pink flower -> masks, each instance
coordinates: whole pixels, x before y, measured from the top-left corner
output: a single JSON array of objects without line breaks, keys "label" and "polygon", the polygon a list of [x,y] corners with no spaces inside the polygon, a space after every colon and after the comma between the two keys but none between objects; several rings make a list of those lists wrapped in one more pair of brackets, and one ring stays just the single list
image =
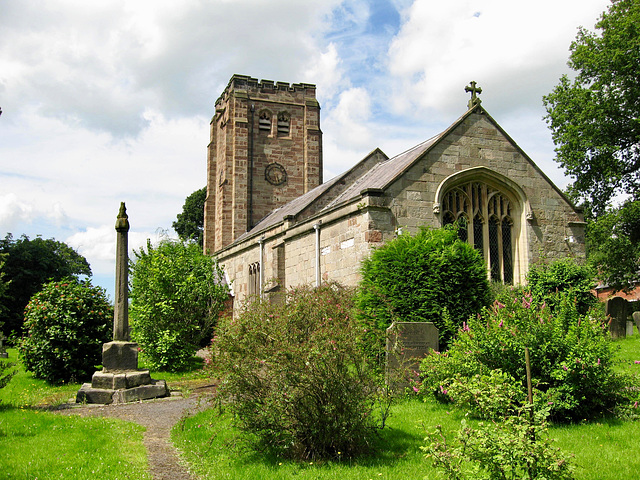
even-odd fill
[{"label": "pink flower", "polygon": [[635,364],[640,364],[640,361],[638,360],[634,361]]},{"label": "pink flower", "polygon": [[462,330],[463,332],[467,332],[471,330],[470,329],[466,322],[463,322],[463,326]]},{"label": "pink flower", "polygon": [[597,360],[597,365],[599,366],[601,363],[601,361],[599,357]]},{"label": "pink flower", "polygon": [[440,389],[440,390],[443,395],[447,395],[448,391],[446,389],[445,390],[441,384]]},{"label": "pink flower", "polygon": [[498,325],[500,328],[503,327],[503,321],[502,319],[499,323],[499,325]]},{"label": "pink flower", "polygon": [[496,305],[498,309],[506,308],[505,307],[505,305],[498,301],[496,301]]},{"label": "pink flower", "polygon": [[419,391],[418,387],[414,386],[413,385],[413,389],[415,393],[418,393]]}]

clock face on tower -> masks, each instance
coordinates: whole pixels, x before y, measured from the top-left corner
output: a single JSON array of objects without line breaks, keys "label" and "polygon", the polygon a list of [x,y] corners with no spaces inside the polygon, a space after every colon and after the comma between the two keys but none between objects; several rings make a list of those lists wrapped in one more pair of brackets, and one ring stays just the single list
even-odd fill
[{"label": "clock face on tower", "polygon": [[265,170],[265,179],[270,183],[275,186],[281,185],[285,183],[287,179],[287,175],[286,171],[284,167],[278,163],[274,163],[268,164]]}]

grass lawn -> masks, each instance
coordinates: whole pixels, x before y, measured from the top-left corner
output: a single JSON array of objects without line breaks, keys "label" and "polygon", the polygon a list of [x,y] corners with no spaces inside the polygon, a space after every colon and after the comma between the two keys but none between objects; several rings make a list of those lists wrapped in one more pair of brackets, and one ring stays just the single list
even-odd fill
[{"label": "grass lawn", "polygon": [[[134,424],[112,419],[68,417],[54,414],[38,407],[63,403],[74,396],[80,385],[74,384],[52,387],[19,368],[19,372],[4,389],[0,389],[0,477],[10,479],[148,479],[145,448],[142,443],[143,428]],[[320,462],[293,462],[259,453],[250,448],[246,438],[232,426],[231,419],[211,409],[186,419],[173,429],[173,439],[196,471],[205,479],[404,479],[441,478],[421,452],[426,432],[441,424],[446,432],[454,433],[459,427],[465,412],[431,401],[426,402],[414,398],[403,400],[394,406],[386,429],[380,432],[374,455],[356,460],[338,458]],[[636,480],[640,475],[640,457],[636,451],[640,443],[640,421],[607,420],[550,428],[550,434],[562,450],[572,455],[577,480]],[[640,335],[618,341],[619,369],[640,375]],[[170,386],[187,392],[209,380],[194,361],[194,370],[186,374],[152,373],[153,377],[166,379]],[[16,350],[10,349],[10,360],[16,362]]]},{"label": "grass lawn", "polygon": [[[146,450],[142,442],[143,427],[131,423],[113,419],[89,418],[57,415],[46,410],[43,406],[58,405],[74,397],[81,384],[71,384],[53,387],[41,380],[35,379],[19,365],[18,372],[4,389],[0,389],[0,478],[5,479],[73,479],[84,480],[88,478],[114,479],[148,479]],[[10,362],[17,362],[17,350],[9,349]]]},{"label": "grass lawn", "polygon": [[[341,459],[319,462],[294,462],[272,457],[252,450],[246,437],[234,428],[228,414],[221,415],[215,410],[204,411],[176,426],[173,431],[173,440],[184,453],[196,472],[206,479],[319,479],[442,479],[419,448],[424,442],[425,433],[440,423],[446,433],[453,434],[459,429],[464,412],[431,400],[424,401],[414,398],[404,400],[393,407],[388,427],[380,433],[376,454],[370,457],[356,460]],[[551,427],[548,434],[563,451],[574,456],[572,460],[576,480],[635,480],[640,478],[640,456],[637,449],[640,444],[640,421],[607,420],[573,425]],[[640,375],[640,344],[640,336],[636,335],[617,342],[620,369]]]}]

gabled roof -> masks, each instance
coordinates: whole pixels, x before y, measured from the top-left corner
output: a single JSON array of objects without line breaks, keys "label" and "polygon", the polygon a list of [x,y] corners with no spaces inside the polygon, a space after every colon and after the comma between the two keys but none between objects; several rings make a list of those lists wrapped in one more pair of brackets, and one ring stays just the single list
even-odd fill
[{"label": "gabled roof", "polygon": [[[283,206],[273,211],[261,220],[254,228],[237,239],[235,243],[240,242],[244,239],[276,225],[289,216],[295,217],[301,214],[306,218],[308,213],[318,213],[354,199],[361,197],[363,190],[385,190],[416,162],[473,113],[483,114],[519,151],[523,156],[556,190],[563,197],[571,204],[564,194],[553,183],[487,112],[480,104],[475,104],[445,130],[431,138],[392,158],[388,158],[381,150],[376,149],[348,171],[315,188]],[[317,209],[312,208],[317,204]]]}]

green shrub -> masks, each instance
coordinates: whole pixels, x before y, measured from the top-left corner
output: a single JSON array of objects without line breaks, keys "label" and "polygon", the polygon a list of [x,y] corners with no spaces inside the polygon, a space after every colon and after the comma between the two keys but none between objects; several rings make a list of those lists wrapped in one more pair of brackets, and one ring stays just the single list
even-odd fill
[{"label": "green shrub", "polygon": [[577,264],[573,259],[568,258],[555,261],[549,264],[539,264],[531,266],[527,275],[528,286],[533,297],[539,305],[545,303],[553,310],[557,307],[562,298],[567,295],[575,299],[578,312],[582,315],[586,314],[588,310],[599,302],[592,292],[596,285],[594,272],[590,266]]},{"label": "green shrub", "polygon": [[[512,403],[508,397],[500,397],[505,403],[504,411],[508,413],[492,422],[480,422],[476,428],[469,426],[466,420],[462,420],[461,427],[454,439],[447,438],[441,426],[437,426],[435,430],[427,435],[426,439],[429,443],[421,448],[446,480],[573,480],[572,467],[560,450],[552,446],[552,441],[548,435],[546,420],[548,409],[533,409],[533,405],[520,405]],[[487,395],[477,398],[477,408],[484,411],[489,407],[485,403],[496,404],[491,391],[499,395],[499,389],[488,388]]]},{"label": "green shrub", "polygon": [[457,230],[451,226],[439,229],[422,228],[416,235],[402,234],[372,252],[371,256],[363,261],[361,270],[362,276],[359,291],[358,304],[364,324],[368,326],[373,348],[384,349],[380,342],[381,334],[395,320],[414,322],[434,322],[440,332],[441,349],[445,347],[465,319],[480,312],[482,308],[490,303],[490,289],[485,265],[481,256],[471,245],[458,239]]},{"label": "green shrub", "polygon": [[553,314],[548,306],[535,304],[530,293],[515,289],[512,293],[483,311],[482,315],[470,318],[464,325],[448,352],[427,357],[420,366],[423,376],[422,391],[452,399],[447,394],[454,379],[486,375],[493,370],[498,370],[519,380],[521,389],[520,398],[524,398],[526,381],[525,348],[530,350],[532,376],[538,404],[549,403],[553,420],[575,420],[594,417],[612,410],[617,406],[629,401],[632,390],[625,389],[625,380],[613,371],[613,348],[607,332],[604,316],[595,310],[585,317],[578,313],[575,301],[569,296],[562,296]]},{"label": "green shrub", "polygon": [[380,378],[369,365],[357,344],[358,328],[352,314],[353,291],[331,283],[315,289],[302,287],[289,291],[283,304],[256,303],[246,306],[237,319],[226,318],[219,323],[213,345],[213,364],[221,378],[220,398],[227,398],[242,430],[255,434],[262,445],[286,457],[300,459],[352,457],[367,450],[376,430],[382,427],[386,418]]},{"label": "green shrub", "polygon": [[168,241],[163,241],[157,248],[147,242],[147,252],[142,248],[134,253],[135,258],[131,266],[130,314],[133,338],[140,346],[152,368],[171,371],[179,371],[189,366],[189,360],[201,347],[209,344],[214,326],[228,296],[228,287],[222,282],[222,273],[214,259],[203,253],[197,244]]},{"label": "green shrub", "polygon": [[45,284],[42,290],[32,297],[25,310],[25,324],[26,334],[21,340],[19,349],[25,369],[31,371],[36,378],[44,379],[50,383],[75,382],[89,379],[95,370],[95,366],[101,364],[102,344],[112,339],[113,308],[107,300],[105,291],[101,287],[92,286],[89,281],[79,281],[71,276],[62,280]]}]

